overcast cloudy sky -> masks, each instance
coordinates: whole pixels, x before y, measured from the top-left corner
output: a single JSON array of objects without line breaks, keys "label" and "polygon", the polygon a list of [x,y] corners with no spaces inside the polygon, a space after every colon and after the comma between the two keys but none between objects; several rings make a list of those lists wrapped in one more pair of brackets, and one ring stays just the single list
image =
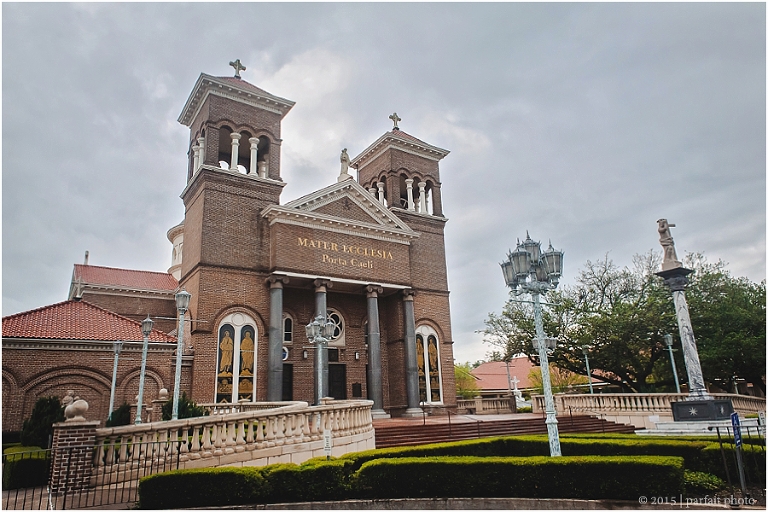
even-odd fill
[{"label": "overcast cloudy sky", "polygon": [[2,313],[6,315],[66,300],[73,265],[89,250],[90,264],[159,271],[168,269],[172,250],[165,231],[182,220],[188,130],[176,120],[200,72],[231,77],[229,61],[239,58],[247,67],[243,79],[297,103],[283,122],[283,203],[336,181],[340,148],[355,156],[393,125],[386,117],[397,111],[403,131],[452,152],[441,163],[453,331],[457,361],[481,359],[488,349],[476,333],[490,311],[500,311],[507,295],[498,262],[524,233],[565,251],[564,285],[571,283],[584,262],[608,255],[619,265],[629,265],[633,254],[659,249],[656,220],[665,217],[678,226],[672,230],[678,253],[701,251],[711,260],[724,259],[733,273],[757,281],[765,279],[766,187],[766,4],[733,4],[510,4],[198,3],[70,4],[2,3]]}]

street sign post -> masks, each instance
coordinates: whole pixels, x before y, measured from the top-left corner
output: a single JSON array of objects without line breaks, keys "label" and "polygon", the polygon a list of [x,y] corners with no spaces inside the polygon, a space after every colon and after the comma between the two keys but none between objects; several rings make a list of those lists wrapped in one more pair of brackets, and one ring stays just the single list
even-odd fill
[{"label": "street sign post", "polygon": [[323,433],[324,451],[327,460],[331,460],[330,459],[332,448],[332,431],[328,429],[324,429]]},{"label": "street sign post", "polygon": [[742,455],[742,441],[740,421],[737,413],[733,412],[731,415],[731,421],[733,428],[737,462],[741,488],[743,497],[747,497],[743,464]]}]

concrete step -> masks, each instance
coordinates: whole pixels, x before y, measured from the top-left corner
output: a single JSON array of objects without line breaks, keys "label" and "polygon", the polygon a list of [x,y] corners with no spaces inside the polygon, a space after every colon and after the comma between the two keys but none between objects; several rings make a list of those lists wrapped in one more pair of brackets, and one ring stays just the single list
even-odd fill
[{"label": "concrete step", "polygon": [[[460,422],[447,423],[447,419],[439,423],[419,423],[416,419],[407,425],[393,423],[388,425],[384,421],[375,425],[377,448],[397,446],[406,446],[508,435],[546,434],[547,430],[543,417],[529,417],[516,419],[501,419],[468,421],[463,417]],[[590,432],[633,433],[635,429],[629,425],[618,424],[590,416],[563,416],[558,419],[558,430],[563,433]]]}]

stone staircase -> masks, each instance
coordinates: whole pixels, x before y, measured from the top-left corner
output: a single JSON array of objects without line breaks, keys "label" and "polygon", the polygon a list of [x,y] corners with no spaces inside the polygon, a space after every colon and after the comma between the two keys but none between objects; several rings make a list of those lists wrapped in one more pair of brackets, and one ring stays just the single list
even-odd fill
[{"label": "stone staircase", "polygon": [[[454,416],[450,424],[447,419],[436,423],[432,418],[423,424],[421,420],[398,421],[394,420],[374,421],[376,448],[399,446],[405,446],[509,435],[538,434],[546,434],[547,431],[543,416],[535,416],[509,415],[512,417],[476,420],[471,418]],[[587,415],[558,416],[558,429],[560,433],[634,433],[635,429],[632,425],[619,424]]]}]

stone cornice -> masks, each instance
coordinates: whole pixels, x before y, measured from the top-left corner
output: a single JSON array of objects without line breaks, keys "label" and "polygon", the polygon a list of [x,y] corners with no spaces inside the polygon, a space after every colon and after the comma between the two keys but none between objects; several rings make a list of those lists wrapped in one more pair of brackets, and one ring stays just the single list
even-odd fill
[{"label": "stone cornice", "polygon": [[167,300],[175,300],[175,290],[155,290],[135,289],[106,285],[82,283],[81,291],[81,295],[91,293],[97,295],[106,295],[117,296],[134,297],[138,295],[147,298],[151,298]]},{"label": "stone cornice", "polygon": [[197,116],[200,109],[209,95],[215,95],[226,98],[283,116],[291,109],[295,102],[269,94],[265,91],[260,92],[246,87],[239,87],[234,84],[203,73],[201,73],[178,119],[180,123],[189,127]]},{"label": "stone cornice", "polygon": [[[261,215],[269,220],[271,225],[278,223],[289,224],[316,229],[385,241],[406,244],[420,235],[374,198],[360,185],[355,180],[349,179],[334,184],[283,205],[272,205],[264,209]],[[319,213],[314,210],[343,198],[348,198],[372,217],[370,223]]]},{"label": "stone cornice", "polygon": [[184,225],[184,221],[181,222],[167,231],[167,237],[170,242],[173,243],[173,241],[179,234],[183,233]]},{"label": "stone cornice", "polygon": [[[2,338],[2,349],[29,350],[85,351],[90,352],[108,352],[112,355],[114,343],[111,341],[77,340],[36,339],[24,338]],[[154,342],[148,342],[148,350],[154,352],[170,352],[174,351],[176,347],[176,343]],[[141,352],[143,348],[143,341],[124,341],[122,352]]]},{"label": "stone cornice", "polygon": [[283,206],[272,205],[263,210],[262,216],[268,219],[271,226],[277,223],[293,225],[343,234],[368,238],[389,242],[399,243],[409,245],[411,240],[420,236],[411,230],[403,231],[387,228],[383,226],[352,221],[322,214],[287,208]]},{"label": "stone cornice", "polygon": [[391,149],[395,149],[431,160],[438,161],[448,155],[450,151],[412,139],[397,136],[392,132],[387,132],[352,160],[350,164],[353,167],[358,169],[368,161],[372,160]]},{"label": "stone cornice", "polygon": [[253,175],[246,175],[233,171],[210,165],[202,165],[194,174],[187,184],[187,185],[180,195],[183,200],[186,194],[198,184],[200,175],[207,171],[215,173],[217,178],[232,177],[238,177],[242,179],[249,180],[257,183],[274,186],[285,187],[286,183],[282,181],[275,180],[267,178],[262,178],[255,174]]}]

